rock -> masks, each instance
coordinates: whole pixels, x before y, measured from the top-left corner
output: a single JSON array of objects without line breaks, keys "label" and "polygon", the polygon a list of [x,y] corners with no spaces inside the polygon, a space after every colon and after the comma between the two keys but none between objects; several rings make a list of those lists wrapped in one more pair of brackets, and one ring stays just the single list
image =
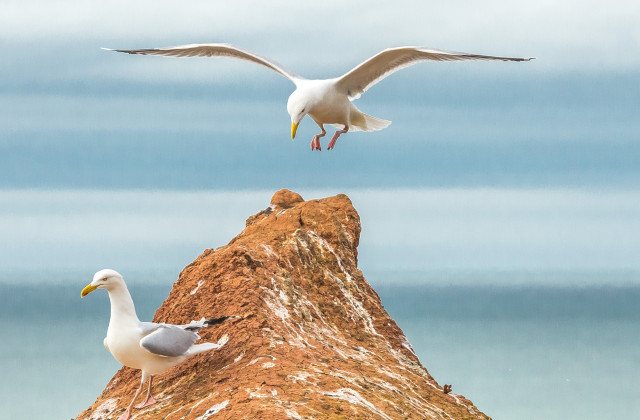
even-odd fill
[{"label": "rock", "polygon": [[[220,349],[199,355],[153,379],[159,403],[133,412],[136,419],[218,419],[351,418],[402,419],[409,418],[488,419],[470,401],[459,395],[445,392],[421,364],[400,328],[389,316],[377,295],[357,267],[357,249],[360,232],[359,216],[346,195],[307,201],[289,190],[281,190],[274,195],[268,208],[249,218],[245,229],[227,245],[214,250],[208,249],[182,271],[169,296],[155,314],[155,322],[183,323],[202,318],[239,314],[242,318],[200,331],[202,340],[215,342],[227,333],[230,341]],[[77,418],[115,418],[123,412],[139,384],[140,372],[123,367],[113,378],[93,405]]]}]

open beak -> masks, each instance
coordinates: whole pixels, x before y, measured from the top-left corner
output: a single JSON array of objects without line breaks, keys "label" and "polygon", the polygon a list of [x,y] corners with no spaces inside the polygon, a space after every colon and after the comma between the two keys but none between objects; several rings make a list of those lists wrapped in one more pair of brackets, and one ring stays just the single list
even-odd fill
[{"label": "open beak", "polygon": [[84,297],[93,291],[97,289],[97,287],[90,284],[89,284],[81,291],[81,295],[82,299]]},{"label": "open beak", "polygon": [[291,133],[292,141],[296,138],[295,137],[298,125],[300,124],[298,123],[293,122],[292,125],[291,129]]}]

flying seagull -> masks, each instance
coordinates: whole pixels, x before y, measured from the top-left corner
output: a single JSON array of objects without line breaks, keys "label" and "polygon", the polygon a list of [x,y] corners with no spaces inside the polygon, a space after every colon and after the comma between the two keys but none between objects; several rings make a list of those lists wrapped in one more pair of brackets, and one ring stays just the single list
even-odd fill
[{"label": "flying seagull", "polygon": [[134,407],[139,408],[145,407],[157,402],[151,393],[152,375],[160,374],[191,357],[202,352],[222,347],[227,341],[226,335],[216,343],[193,344],[199,339],[198,330],[223,322],[234,317],[224,317],[207,319],[203,318],[199,321],[194,321],[184,325],[175,325],[162,323],[142,322],[137,317],[133,301],[122,276],[114,270],[104,269],[95,274],[92,282],[81,291],[81,298],[98,289],[107,289],[111,304],[111,316],[104,345],[119,362],[126,366],[142,370],[142,378],[141,383],[128,407],[118,420],[126,420],[130,418],[134,402],[142,390],[147,377],[149,377],[148,391],[143,402]]},{"label": "flying seagull", "polygon": [[242,48],[227,44],[191,44],[181,46],[147,49],[124,50],[118,49],[104,49],[131,54],[154,55],[177,57],[229,57],[249,61],[266,67],[285,77],[295,84],[296,88],[288,99],[287,110],[291,118],[291,136],[293,141],[300,122],[307,113],[321,129],[321,133],[314,136],[311,145],[311,150],[321,150],[320,138],[325,136],[324,124],[330,124],[338,128],[326,149],[332,149],[340,135],[350,131],[376,131],[387,127],[391,122],[368,115],[358,110],[351,102],[358,98],[373,85],[394,72],[422,61],[498,60],[505,61],[528,61],[533,58],[516,58],[481,55],[407,46],[387,49],[372,57],[338,78],[315,80],[306,79],[288,70],[277,62]]}]

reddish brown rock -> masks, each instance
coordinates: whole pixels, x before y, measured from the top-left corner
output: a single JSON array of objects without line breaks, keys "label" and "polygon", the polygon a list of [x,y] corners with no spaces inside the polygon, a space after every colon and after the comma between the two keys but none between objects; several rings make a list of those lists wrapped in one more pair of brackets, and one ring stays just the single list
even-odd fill
[{"label": "reddish brown rock", "polygon": [[[484,419],[488,418],[462,396],[444,392],[419,361],[401,330],[385,311],[377,294],[366,281],[357,266],[357,249],[360,232],[359,217],[347,196],[341,195],[320,200],[303,201],[299,195],[285,189],[274,194],[270,207],[247,219],[247,228],[226,246],[206,251],[182,271],[168,298],[153,317],[156,322],[183,323],[206,316],[240,315],[244,318],[200,331],[204,341],[216,341],[224,334],[229,334],[229,342],[219,350],[201,354],[154,379],[154,388],[158,393],[158,404],[133,412],[136,419],[272,419],[331,418],[398,419],[413,418]],[[77,419],[117,418],[124,410],[139,384],[140,372],[124,367],[113,378],[93,405]]]}]

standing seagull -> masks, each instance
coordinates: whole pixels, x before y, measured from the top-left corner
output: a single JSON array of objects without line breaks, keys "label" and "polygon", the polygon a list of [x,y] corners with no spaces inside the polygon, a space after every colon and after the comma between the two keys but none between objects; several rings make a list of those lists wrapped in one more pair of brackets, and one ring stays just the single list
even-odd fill
[{"label": "standing seagull", "polygon": [[321,150],[320,138],[325,136],[324,124],[332,124],[338,128],[326,149],[332,149],[340,135],[350,131],[376,131],[387,127],[391,122],[364,114],[353,105],[352,101],[360,97],[369,88],[387,76],[399,70],[425,60],[443,61],[478,60],[528,61],[533,58],[512,58],[443,51],[418,47],[405,47],[389,48],[370,58],[342,76],[337,78],[318,80],[309,80],[295,74],[274,61],[244,49],[228,44],[192,44],[180,46],[150,49],[124,50],[108,50],[133,54],[170,56],[175,57],[212,57],[223,56],[246,60],[262,65],[284,76],[296,85],[296,89],[289,97],[287,107],[292,122],[291,135],[293,141],[300,121],[307,113],[321,129],[321,133],[313,137],[311,144],[311,150]]},{"label": "standing seagull", "polygon": [[218,343],[193,344],[199,337],[197,331],[235,317],[225,317],[213,319],[203,319],[184,325],[176,325],[139,321],[131,296],[121,275],[114,270],[104,269],[95,274],[92,282],[81,291],[81,298],[99,288],[108,290],[111,305],[111,317],[104,345],[119,362],[126,366],[142,370],[142,381],[130,404],[118,420],[126,420],[130,418],[134,402],[141,392],[147,377],[149,377],[148,391],[143,402],[134,407],[142,408],[157,402],[151,393],[152,375],[160,374],[191,357],[202,352],[219,348],[226,343],[227,337],[223,337]]}]

